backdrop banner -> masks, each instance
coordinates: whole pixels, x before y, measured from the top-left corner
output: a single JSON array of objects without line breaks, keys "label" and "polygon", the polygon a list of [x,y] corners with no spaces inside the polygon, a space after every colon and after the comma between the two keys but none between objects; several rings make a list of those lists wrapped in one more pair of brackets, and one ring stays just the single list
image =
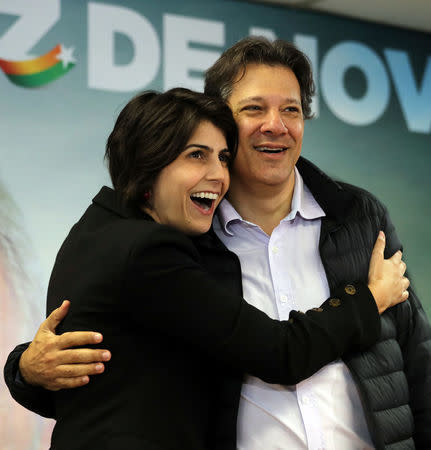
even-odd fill
[{"label": "backdrop banner", "polygon": [[[260,35],[292,41],[308,55],[313,65],[317,94],[313,104],[315,119],[306,122],[303,154],[332,176],[368,189],[387,205],[403,244],[410,277],[430,317],[431,299],[426,288],[431,274],[431,201],[431,175],[431,35],[323,14],[232,0],[160,0],[156,2],[137,0],[108,1],[0,0],[0,324],[0,365],[14,345],[32,337],[43,318],[46,289],[56,254],[69,229],[81,215],[101,186],[110,183],[103,157],[106,139],[120,110],[135,93],[145,89],[165,90],[176,85],[202,91],[204,72],[226,48],[247,35]],[[7,450],[48,448],[50,426],[43,420],[15,405],[8,395],[2,379],[0,387],[0,447]]]}]

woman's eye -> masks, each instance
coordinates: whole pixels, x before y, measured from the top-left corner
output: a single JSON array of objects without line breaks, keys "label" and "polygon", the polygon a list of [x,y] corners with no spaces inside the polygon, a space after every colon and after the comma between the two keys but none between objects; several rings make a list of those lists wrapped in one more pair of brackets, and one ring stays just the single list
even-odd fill
[{"label": "woman's eye", "polygon": [[230,153],[226,152],[223,152],[219,154],[219,160],[228,164],[230,163],[232,158]]},{"label": "woman's eye", "polygon": [[203,152],[199,150],[197,150],[192,152],[189,154],[189,158],[190,157],[194,159],[202,159],[203,157]]}]

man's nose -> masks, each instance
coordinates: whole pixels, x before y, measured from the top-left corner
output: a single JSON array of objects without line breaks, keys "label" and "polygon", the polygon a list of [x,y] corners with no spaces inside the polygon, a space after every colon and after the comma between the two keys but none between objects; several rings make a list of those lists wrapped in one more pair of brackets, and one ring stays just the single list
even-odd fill
[{"label": "man's nose", "polygon": [[281,135],[287,133],[288,129],[280,111],[268,111],[264,118],[264,120],[261,126],[261,132],[267,134]]}]

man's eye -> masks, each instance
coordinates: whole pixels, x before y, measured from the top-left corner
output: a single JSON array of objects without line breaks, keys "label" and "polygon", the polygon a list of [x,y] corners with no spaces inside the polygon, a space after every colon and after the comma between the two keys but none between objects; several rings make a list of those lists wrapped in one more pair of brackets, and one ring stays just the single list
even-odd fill
[{"label": "man's eye", "polygon": [[262,109],[261,106],[257,105],[248,105],[244,107],[243,110],[248,111],[260,111]]},{"label": "man's eye", "polygon": [[289,106],[284,109],[285,112],[300,112],[300,108],[297,106]]}]

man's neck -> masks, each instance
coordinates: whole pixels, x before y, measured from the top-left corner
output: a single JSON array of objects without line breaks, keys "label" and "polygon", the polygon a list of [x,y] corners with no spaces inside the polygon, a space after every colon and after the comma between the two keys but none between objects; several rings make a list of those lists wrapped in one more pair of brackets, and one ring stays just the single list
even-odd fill
[{"label": "man's neck", "polygon": [[266,234],[271,235],[273,230],[279,225],[280,221],[288,215],[291,210],[291,205],[295,183],[295,178],[291,176],[291,180],[283,186],[253,185],[245,185],[232,180],[227,198],[232,205],[244,220],[246,220],[259,226]]}]

